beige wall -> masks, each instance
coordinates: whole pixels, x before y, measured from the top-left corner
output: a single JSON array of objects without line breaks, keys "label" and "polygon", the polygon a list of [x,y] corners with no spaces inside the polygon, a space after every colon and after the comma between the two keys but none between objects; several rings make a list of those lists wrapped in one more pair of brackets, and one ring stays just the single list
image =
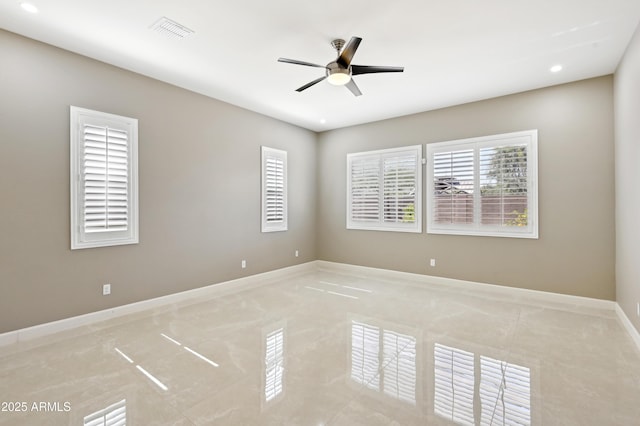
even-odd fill
[{"label": "beige wall", "polygon": [[615,140],[616,162],[616,297],[619,304],[636,328],[640,331],[640,319],[637,313],[637,305],[640,301],[640,193],[638,187],[640,180],[640,26],[628,47],[615,76]]},{"label": "beige wall", "polygon": [[[0,333],[317,259],[371,266],[489,283],[607,299],[615,297],[614,262],[613,80],[610,76],[318,134],[145,77],[0,30],[0,95]],[[346,153],[524,130],[539,129],[540,240],[533,240],[345,230]],[[140,245],[70,251],[69,244],[69,104],[138,118],[140,127]],[[289,151],[289,232],[260,234],[259,182],[260,144]],[[618,266],[629,270],[617,297],[624,297],[627,313],[639,294],[634,278],[640,276],[631,259],[637,234],[630,234]],[[618,91],[637,86],[638,50],[638,37],[616,82]],[[633,173],[630,139],[638,141],[637,120],[627,119],[628,173]],[[617,107],[624,101],[629,118],[640,109],[635,98],[618,96]],[[112,296],[101,296],[103,283],[112,283]],[[625,210],[639,202],[626,197]],[[438,259],[436,268],[428,267],[430,257]],[[240,269],[240,259],[247,259],[248,269]]]},{"label": "beige wall", "polygon": [[[122,69],[117,68],[0,30],[0,244],[0,333],[240,277],[316,259],[315,246],[316,134]],[[132,117],[139,118],[140,244],[70,251],[69,216],[69,104]],[[260,148],[262,144],[289,151],[289,232],[260,234]],[[112,283],[112,296],[100,295],[103,283]],[[241,259],[247,259],[248,269],[240,269]],[[300,258],[293,257],[295,249],[300,250]]]},{"label": "beige wall", "polygon": [[[368,124],[325,132],[319,135],[318,160],[318,258],[325,260],[539,290],[612,300],[615,296],[614,269],[614,161],[613,138],[613,78],[609,76]],[[539,240],[505,238],[415,234],[351,230],[345,229],[346,177],[346,153],[496,134],[538,128],[539,172]],[[438,260],[435,268],[428,267],[430,257]]]}]

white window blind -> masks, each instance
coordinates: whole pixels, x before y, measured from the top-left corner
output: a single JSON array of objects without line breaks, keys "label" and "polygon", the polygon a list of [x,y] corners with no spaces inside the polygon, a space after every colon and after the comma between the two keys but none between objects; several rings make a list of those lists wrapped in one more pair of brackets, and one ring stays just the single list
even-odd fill
[{"label": "white window blind", "polygon": [[84,426],[126,426],[126,400],[124,399],[103,409],[87,416],[84,419]]},{"label": "white window blind", "polygon": [[262,222],[261,228],[263,232],[285,231],[288,229],[287,206],[287,152],[262,146]]},{"label": "white window blind", "polygon": [[137,123],[136,119],[79,108],[71,106],[71,232],[72,249],[96,247],[112,245],[133,244],[138,242],[137,181]]},{"label": "white window blind", "polygon": [[411,232],[421,232],[421,192],[422,170],[422,146],[417,146],[348,154],[347,159],[347,229],[358,229]]},{"label": "white window blind", "polygon": [[519,132],[431,144],[427,144],[427,160],[429,173],[427,177],[427,201],[428,207],[427,233],[538,238],[537,179],[537,130]]}]

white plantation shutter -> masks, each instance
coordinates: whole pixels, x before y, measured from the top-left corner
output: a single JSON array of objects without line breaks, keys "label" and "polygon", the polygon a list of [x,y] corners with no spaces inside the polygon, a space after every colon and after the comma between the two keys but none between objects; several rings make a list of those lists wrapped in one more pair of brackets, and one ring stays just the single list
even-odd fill
[{"label": "white plantation shutter", "polygon": [[416,199],[415,194],[417,186],[418,168],[418,164],[421,159],[416,152],[405,152],[387,155],[382,157],[383,177],[383,221],[386,223],[403,223],[407,222],[411,223],[415,223],[414,210]]},{"label": "white plantation shutter", "polygon": [[473,195],[475,190],[474,174],[474,151],[469,149],[438,152],[433,155],[433,164],[431,170],[433,174],[433,194],[432,220],[439,224],[459,224],[472,223],[474,219]]},{"label": "white plantation shutter", "polygon": [[362,229],[411,232],[421,232],[421,198],[422,146],[417,146],[348,154],[347,160],[347,229]]},{"label": "white plantation shutter", "polygon": [[427,176],[427,233],[474,235],[529,238],[538,238],[537,201],[537,130],[526,131],[461,140],[427,144],[427,165],[429,172]]},{"label": "white plantation shutter", "polygon": [[350,167],[351,185],[350,191],[351,199],[351,221],[364,222],[378,223],[380,220],[380,202],[379,198],[380,188],[380,158],[377,156],[363,156],[360,158],[354,158],[351,163]]},{"label": "white plantation shutter", "polygon": [[137,182],[137,120],[130,118],[79,108],[71,106],[71,221],[72,249],[96,247],[112,245],[133,244],[138,242]]},{"label": "white plantation shutter", "polygon": [[126,426],[126,400],[124,399],[106,408],[89,415],[84,418],[84,426]]},{"label": "white plantation shutter", "polygon": [[480,181],[481,187],[487,189],[481,192],[481,224],[509,226],[526,226],[529,218],[523,214],[528,211],[528,207],[527,156],[527,145],[514,143],[510,145],[494,146],[480,148],[479,153]]},{"label": "white plantation shutter", "polygon": [[107,231],[126,231],[128,226],[128,148],[129,138],[126,131],[105,127],[101,127],[85,124],[83,130],[84,152],[83,170],[84,188],[84,231],[88,233]]},{"label": "white plantation shutter", "polygon": [[279,150],[262,146],[262,232],[286,231],[288,227],[287,218],[287,155],[286,151]]}]

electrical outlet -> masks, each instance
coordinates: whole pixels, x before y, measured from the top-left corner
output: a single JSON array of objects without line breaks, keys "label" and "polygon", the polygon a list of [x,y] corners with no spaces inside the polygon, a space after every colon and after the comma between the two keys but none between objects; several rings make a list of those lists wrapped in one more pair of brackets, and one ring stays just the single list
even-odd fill
[{"label": "electrical outlet", "polygon": [[299,257],[299,251],[297,250],[295,250],[295,257]]},{"label": "electrical outlet", "polygon": [[436,259],[432,258],[431,260],[430,258],[430,265],[431,267],[435,267],[436,265]]},{"label": "electrical outlet", "polygon": [[241,268],[244,268],[242,269],[246,268],[246,260],[242,260],[241,263]]},{"label": "electrical outlet", "polygon": [[103,287],[102,294],[105,295],[110,295],[111,291],[111,285],[109,284],[104,284]]}]

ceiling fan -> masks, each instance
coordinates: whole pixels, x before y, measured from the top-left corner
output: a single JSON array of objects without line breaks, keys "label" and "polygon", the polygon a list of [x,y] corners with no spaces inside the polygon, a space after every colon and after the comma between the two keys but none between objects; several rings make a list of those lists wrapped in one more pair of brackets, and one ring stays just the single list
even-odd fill
[{"label": "ceiling fan", "polygon": [[329,62],[326,66],[292,59],[280,58],[277,60],[281,62],[320,68],[325,68],[326,75],[310,82],[295,90],[301,92],[318,83],[326,79],[330,83],[334,85],[344,85],[356,96],[363,95],[351,76],[373,73],[400,72],[404,72],[404,67],[372,66],[351,64],[352,59],[362,40],[360,37],[352,37],[345,47],[345,40],[341,39],[336,39],[331,42],[332,47],[337,51],[338,56],[336,60]]}]

